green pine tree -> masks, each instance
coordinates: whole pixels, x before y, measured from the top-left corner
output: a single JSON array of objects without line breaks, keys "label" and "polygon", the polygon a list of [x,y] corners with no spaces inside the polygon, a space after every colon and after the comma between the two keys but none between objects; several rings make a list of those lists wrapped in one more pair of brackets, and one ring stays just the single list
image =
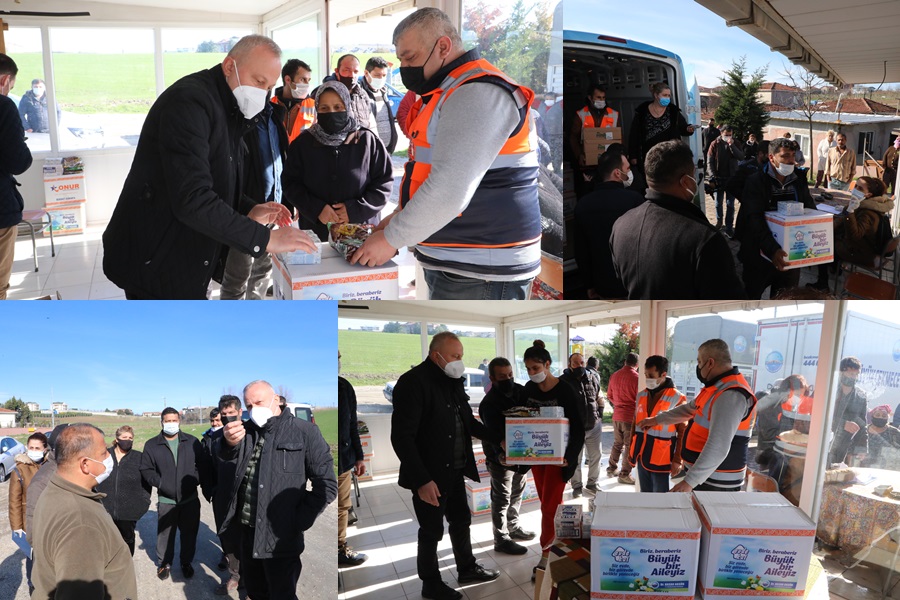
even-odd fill
[{"label": "green pine tree", "polygon": [[732,62],[732,66],[721,80],[724,88],[720,93],[721,102],[715,113],[715,119],[718,124],[729,124],[733,126],[735,137],[741,140],[746,140],[749,133],[755,134],[758,140],[762,138],[762,130],[770,120],[764,103],[756,96],[763,82],[768,67],[761,67],[749,74],[746,62],[746,55],[739,59]]},{"label": "green pine tree", "polygon": [[637,353],[639,346],[639,323],[623,323],[609,341],[602,344],[595,350],[594,355],[598,360],[598,372],[601,382],[601,386],[605,391],[608,386],[610,376],[616,371],[622,368],[625,363],[626,356],[631,352]]}]

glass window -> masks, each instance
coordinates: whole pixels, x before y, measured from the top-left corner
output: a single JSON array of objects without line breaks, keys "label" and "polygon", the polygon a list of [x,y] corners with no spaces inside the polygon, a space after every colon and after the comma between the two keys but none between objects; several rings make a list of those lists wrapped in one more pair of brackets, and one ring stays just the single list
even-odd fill
[{"label": "glass window", "polygon": [[162,45],[165,87],[167,87],[186,75],[211,68],[222,61],[227,53],[240,38],[253,32],[250,28],[240,29],[171,29],[162,29]]},{"label": "glass window", "polygon": [[[44,79],[42,41],[40,28],[29,28],[11,27],[5,35],[6,52],[15,61],[19,71],[17,76],[15,85],[9,96],[19,108],[19,113],[26,131],[27,145],[32,152],[47,152],[51,151],[50,138],[49,106]],[[39,91],[39,95],[34,94],[33,87]]]},{"label": "glass window", "polygon": [[550,369],[551,373],[558,376],[566,368],[567,356],[567,342],[565,328],[561,323],[541,326],[513,329],[515,356],[514,362],[512,357],[508,357],[515,365],[515,379],[521,383],[527,382],[529,378],[523,359],[525,350],[532,346],[534,341],[539,339],[543,341],[547,350],[550,354],[552,359]]},{"label": "glass window", "polygon": [[145,117],[156,96],[153,31],[149,29],[125,28],[66,28],[50,28],[50,39],[57,99],[61,112],[59,138],[61,151],[128,146],[136,145]]},{"label": "glass window", "polygon": [[320,68],[319,57],[322,44],[322,37],[319,28],[319,14],[315,13],[295,23],[272,30],[271,37],[282,49],[283,62],[293,58],[301,60],[308,64],[313,69],[312,82],[319,82],[327,73],[316,73]]}]

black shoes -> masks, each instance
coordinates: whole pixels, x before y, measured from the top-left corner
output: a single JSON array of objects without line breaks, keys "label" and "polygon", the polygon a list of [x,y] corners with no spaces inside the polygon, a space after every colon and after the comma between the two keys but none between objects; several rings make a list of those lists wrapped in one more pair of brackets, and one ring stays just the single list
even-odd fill
[{"label": "black shoes", "polygon": [[527,548],[513,541],[512,539],[507,538],[494,543],[494,551],[512,555],[522,555],[527,553]]},{"label": "black shoes", "polygon": [[585,486],[585,488],[595,493],[599,491],[597,485],[594,483],[590,483]]},{"label": "black shoes", "polygon": [[194,569],[190,563],[185,563],[187,564],[182,564],[182,571],[185,578],[192,578],[195,572]]},{"label": "black shoes", "polygon": [[159,567],[157,571],[157,575],[160,580],[164,580],[168,578],[170,573],[170,565],[164,565]]},{"label": "black shoes", "polygon": [[228,563],[227,556],[223,553],[222,557],[219,562],[217,566],[218,570],[226,570],[228,567]]},{"label": "black shoes", "polygon": [[535,539],[536,535],[535,533],[520,528],[510,532],[509,537],[515,540],[529,541]]},{"label": "black shoes", "polygon": [[458,600],[463,597],[460,592],[450,587],[444,581],[440,581],[436,583],[423,583],[422,594],[423,598],[434,600]]},{"label": "black shoes", "polygon": [[339,566],[358,566],[364,563],[369,557],[365,554],[354,551],[351,547],[345,545],[341,548],[338,549],[338,562]]},{"label": "black shoes", "polygon": [[476,562],[473,566],[463,571],[459,571],[458,574],[457,581],[461,584],[477,582],[488,582],[497,579],[500,575],[500,571],[487,569]]},{"label": "black shoes", "polygon": [[573,498],[577,498],[582,496],[583,494],[582,487],[573,487],[572,490],[572,494]]}]

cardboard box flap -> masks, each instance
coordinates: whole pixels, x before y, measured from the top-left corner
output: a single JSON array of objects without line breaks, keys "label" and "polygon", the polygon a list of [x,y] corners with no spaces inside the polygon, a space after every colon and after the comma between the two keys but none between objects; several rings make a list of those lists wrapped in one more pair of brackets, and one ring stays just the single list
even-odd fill
[{"label": "cardboard box flap", "polygon": [[606,493],[597,495],[594,500],[594,505],[598,508],[602,507],[617,508],[645,508],[656,509],[663,508],[694,509],[690,494],[675,493],[665,494],[655,494],[623,492],[621,493]]},{"label": "cardboard box flap", "polygon": [[699,535],[701,528],[701,522],[695,511],[691,509],[675,508],[663,508],[649,511],[645,508],[637,507],[615,507],[607,510],[597,507],[591,529],[591,534],[604,536],[613,531],[654,531],[677,532],[694,532]]}]

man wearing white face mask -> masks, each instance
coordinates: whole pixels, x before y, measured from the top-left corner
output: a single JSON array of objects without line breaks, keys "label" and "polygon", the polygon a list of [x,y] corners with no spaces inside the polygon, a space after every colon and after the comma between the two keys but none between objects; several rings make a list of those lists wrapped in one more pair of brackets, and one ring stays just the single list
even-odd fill
[{"label": "man wearing white face mask", "polygon": [[[230,503],[219,527],[220,534],[230,529],[240,535],[240,567],[248,598],[259,599],[297,600],[297,581],[302,571],[301,555],[304,550],[304,532],[313,526],[318,516],[337,496],[337,482],[330,448],[316,425],[293,416],[289,410],[284,410],[279,397],[269,382],[258,380],[246,385],[243,392],[245,405],[250,410],[250,421],[231,421],[222,429],[224,442],[218,445],[219,458],[237,473],[229,490]],[[307,481],[312,483],[311,491],[307,491]],[[221,479],[219,485],[227,485]]]},{"label": "man wearing white face mask", "polygon": [[141,474],[144,481],[158,489],[157,557],[158,561],[157,576],[161,581],[169,577],[171,565],[174,559],[175,529],[179,532],[181,545],[180,556],[182,571],[185,578],[191,578],[194,573],[193,562],[200,519],[200,503],[197,491],[198,484],[202,485],[204,497],[210,497],[207,456],[197,438],[180,430],[180,414],[175,408],[167,407],[161,413],[162,432],[145,443],[141,465]]},{"label": "man wearing white face mask", "polygon": [[609,242],[615,222],[630,210],[644,202],[643,196],[628,188],[635,177],[626,155],[611,149],[600,157],[595,174],[600,181],[593,191],[583,196],[578,200],[575,210],[575,259],[582,277],[586,280],[589,299],[622,298],[628,294],[616,278]]},{"label": "man wearing white face mask", "polygon": [[224,247],[259,258],[268,253],[303,249],[310,252],[316,250],[308,236],[298,229],[290,227],[290,210],[276,202],[262,202],[245,196],[241,184],[243,168],[243,136],[256,125],[252,121],[266,106],[267,94],[278,81],[281,68],[281,49],[269,38],[253,34],[238,41],[219,66],[184,77],[170,86],[153,104],[144,123],[132,166],[104,236],[104,273],[132,299],[207,299],[210,279],[220,280],[224,267]]},{"label": "man wearing white face mask", "polygon": [[394,117],[388,97],[386,85],[387,77],[390,67],[385,59],[374,55],[366,63],[364,75],[359,80],[362,89],[370,99],[371,116],[370,123],[374,125],[373,129],[386,147],[389,154],[393,153],[397,143],[397,134],[394,122]]},{"label": "man wearing white face mask", "polygon": [[724,233],[729,239],[733,237],[734,211],[735,194],[725,188],[729,179],[737,173],[739,161],[745,157],[740,143],[733,138],[733,126],[726,124],[721,127],[722,135],[711,142],[707,155],[707,173],[710,181],[716,183],[715,195],[717,220],[716,227],[720,230],[723,226],[723,199],[726,204],[724,219]]},{"label": "man wearing white face mask", "polygon": [[583,142],[584,140],[583,133],[585,129],[619,127],[619,113],[607,105],[606,96],[606,89],[596,84],[589,92],[586,105],[575,114],[577,118],[573,120],[572,128],[570,134],[570,143],[573,151],[573,155],[577,157],[577,165],[585,165],[585,159]]},{"label": "man wearing white face mask", "polygon": [[313,125],[316,119],[315,100],[310,93],[311,67],[303,61],[298,59],[289,59],[282,69],[282,78],[283,86],[275,89],[271,101],[275,108],[276,117],[281,119],[287,132],[289,142],[293,141],[300,133]]},{"label": "man wearing white face mask", "polygon": [[787,254],[774,239],[765,220],[765,212],[776,210],[778,201],[792,201],[801,202],[805,208],[815,209],[815,204],[810,194],[808,183],[804,177],[798,177],[794,171],[795,159],[794,142],[782,137],[769,142],[769,161],[756,173],[748,176],[741,198],[741,208],[737,218],[736,237],[741,243],[738,257],[744,265],[743,279],[747,295],[752,299],[759,299],[767,287],[771,286],[770,298],[775,296],[781,289],[796,287],[799,283],[800,269],[785,270]]},{"label": "man wearing white face mask", "polygon": [[418,575],[422,582],[422,597],[440,600],[456,600],[463,595],[442,581],[437,558],[437,547],[443,536],[446,518],[460,584],[489,581],[499,578],[499,571],[486,569],[475,561],[470,535],[471,514],[467,503],[464,476],[479,482],[471,441],[472,436],[499,444],[503,441],[474,418],[464,387],[463,345],[457,336],[450,332],[441,332],[432,337],[427,358],[400,377],[393,391],[393,412],[391,426],[391,443],[400,461],[399,485],[413,493],[413,505],[419,525],[417,556]]},{"label": "man wearing white face mask", "polygon": [[71,425],[62,431],[56,443],[57,472],[53,475],[36,505],[33,527],[34,550],[37,558],[34,569],[35,598],[110,598],[114,600],[137,599],[137,587],[133,560],[128,547],[101,502],[104,494],[91,490],[109,476],[113,468],[113,460],[105,447],[103,433],[92,425],[81,423]]},{"label": "man wearing white face mask", "polygon": [[675,140],[658,143],[646,154],[645,169],[649,189],[646,194],[647,201],[619,218],[613,227],[610,243],[616,275],[627,291],[629,299],[738,299],[746,296],[736,272],[731,251],[725,239],[709,222],[706,216],[692,201],[697,192],[697,183],[694,177],[694,158],[689,147],[682,142]]}]

